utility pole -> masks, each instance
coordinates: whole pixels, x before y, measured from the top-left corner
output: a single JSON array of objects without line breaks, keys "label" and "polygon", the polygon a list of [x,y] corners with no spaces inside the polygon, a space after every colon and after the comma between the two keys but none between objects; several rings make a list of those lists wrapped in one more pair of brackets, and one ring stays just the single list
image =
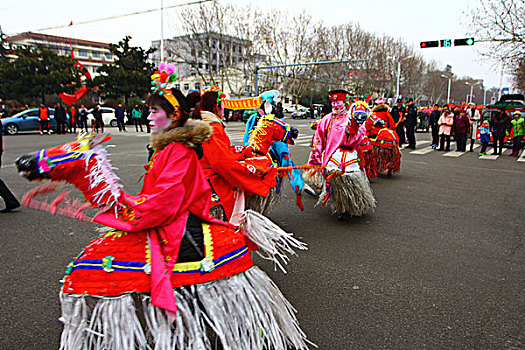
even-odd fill
[{"label": "utility pole", "polygon": [[164,7],[163,4],[163,0],[161,0],[161,6],[160,10],[161,16],[161,32],[160,51],[160,62],[163,62],[164,58],[164,42],[163,37],[164,39],[163,32],[164,27],[163,22],[163,12]]}]

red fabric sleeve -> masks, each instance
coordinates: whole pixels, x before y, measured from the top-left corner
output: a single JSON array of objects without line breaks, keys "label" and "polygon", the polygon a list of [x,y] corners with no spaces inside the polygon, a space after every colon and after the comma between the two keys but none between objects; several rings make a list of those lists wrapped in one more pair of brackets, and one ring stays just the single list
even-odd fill
[{"label": "red fabric sleeve", "polygon": [[271,187],[276,184],[275,175],[275,168],[259,169],[266,173],[261,177],[261,173],[257,174],[250,171],[243,165],[238,162],[240,156],[231,152],[231,146],[228,138],[220,124],[212,123],[213,133],[211,139],[203,144],[204,156],[208,162],[211,170],[222,178],[233,188],[237,188],[247,192],[263,196],[267,196]]}]

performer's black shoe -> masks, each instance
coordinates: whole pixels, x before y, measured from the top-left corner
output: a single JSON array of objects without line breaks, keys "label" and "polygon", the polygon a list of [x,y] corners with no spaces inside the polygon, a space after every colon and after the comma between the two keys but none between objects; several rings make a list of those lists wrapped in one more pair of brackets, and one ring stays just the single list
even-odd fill
[{"label": "performer's black shoe", "polygon": [[0,213],[6,213],[11,212],[20,207],[20,203],[15,203],[17,204],[10,205],[5,207],[7,208],[0,210]]},{"label": "performer's black shoe", "polygon": [[345,211],[345,212],[338,215],[338,219],[339,221],[343,221],[345,217],[348,217],[349,215],[348,211]]}]

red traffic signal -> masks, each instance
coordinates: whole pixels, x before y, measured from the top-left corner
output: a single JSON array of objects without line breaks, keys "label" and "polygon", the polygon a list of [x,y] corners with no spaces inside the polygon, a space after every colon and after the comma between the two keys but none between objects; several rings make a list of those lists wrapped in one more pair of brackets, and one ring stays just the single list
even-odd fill
[{"label": "red traffic signal", "polygon": [[420,48],[428,48],[439,47],[439,41],[423,41],[425,42],[420,42]]}]

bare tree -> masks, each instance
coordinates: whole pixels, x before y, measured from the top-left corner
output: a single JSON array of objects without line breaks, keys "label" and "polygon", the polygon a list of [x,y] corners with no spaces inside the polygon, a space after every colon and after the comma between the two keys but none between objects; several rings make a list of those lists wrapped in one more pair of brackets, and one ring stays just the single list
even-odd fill
[{"label": "bare tree", "polygon": [[[489,43],[488,50],[481,53],[491,58],[503,61],[507,67],[518,66],[525,58],[525,0],[479,0],[478,5],[470,11],[472,19],[472,29],[471,33],[481,40]],[[516,85],[523,90],[525,87],[522,80],[520,86],[520,70],[511,69],[514,76]]]}]

